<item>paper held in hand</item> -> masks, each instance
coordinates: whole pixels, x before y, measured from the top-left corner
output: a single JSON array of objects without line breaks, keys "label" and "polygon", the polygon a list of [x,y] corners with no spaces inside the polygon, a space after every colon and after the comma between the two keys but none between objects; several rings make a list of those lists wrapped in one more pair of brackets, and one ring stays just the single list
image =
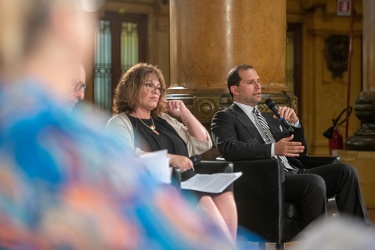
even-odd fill
[{"label": "paper held in hand", "polygon": [[156,151],[140,155],[140,159],[141,161],[144,165],[145,166],[148,173],[150,175],[159,182],[164,183],[170,184],[171,182],[171,170],[169,166],[169,159],[167,156],[167,150],[158,150],[160,151]]},{"label": "paper held in hand", "polygon": [[[192,177],[185,181],[181,183],[181,188],[211,193],[220,193],[243,174],[240,172],[236,173],[226,173],[204,174],[196,174]],[[169,159],[167,156],[167,150],[160,150],[140,155],[140,160],[144,165],[149,175],[159,182],[164,183],[171,184],[171,169],[169,165]]]},{"label": "paper held in hand", "polygon": [[235,173],[226,173],[204,174],[197,174],[187,180],[182,182],[181,187],[183,189],[188,189],[193,190],[210,193],[220,193],[232,183],[242,175],[242,172],[237,172]]}]

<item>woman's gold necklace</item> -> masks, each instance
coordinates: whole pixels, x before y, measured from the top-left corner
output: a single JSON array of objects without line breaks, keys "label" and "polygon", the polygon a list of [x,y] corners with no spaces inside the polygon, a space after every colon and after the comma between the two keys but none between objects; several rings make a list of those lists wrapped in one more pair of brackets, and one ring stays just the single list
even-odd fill
[{"label": "woman's gold necklace", "polygon": [[142,119],[138,118],[141,122],[143,124],[147,127],[151,129],[155,134],[159,135],[159,133],[156,129],[153,118],[151,116],[152,125],[150,126],[145,123]]}]

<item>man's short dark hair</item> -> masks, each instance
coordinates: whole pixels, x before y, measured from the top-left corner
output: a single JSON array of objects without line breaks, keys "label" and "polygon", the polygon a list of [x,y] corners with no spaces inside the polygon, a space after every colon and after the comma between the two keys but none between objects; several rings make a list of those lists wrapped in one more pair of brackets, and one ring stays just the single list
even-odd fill
[{"label": "man's short dark hair", "polygon": [[237,86],[238,86],[241,80],[242,80],[240,76],[239,75],[239,70],[244,70],[253,69],[254,67],[250,65],[246,64],[241,64],[243,65],[238,65],[232,68],[229,72],[227,76],[227,84],[229,92],[233,99],[233,95],[231,91],[230,92],[230,87],[234,85]]}]

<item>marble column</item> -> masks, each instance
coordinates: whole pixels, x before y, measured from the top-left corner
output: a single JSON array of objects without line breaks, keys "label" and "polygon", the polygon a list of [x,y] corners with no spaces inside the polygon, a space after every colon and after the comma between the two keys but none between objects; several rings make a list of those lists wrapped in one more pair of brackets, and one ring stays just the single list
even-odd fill
[{"label": "marble column", "polygon": [[375,37],[375,17],[373,13],[375,13],[375,0],[363,0],[363,90],[358,98],[354,107],[356,116],[361,120],[361,128],[356,132],[354,136],[348,137],[345,144],[347,149],[354,150],[375,150],[375,45],[374,41]]},{"label": "marble column", "polygon": [[260,1],[238,0],[170,0],[170,79],[169,98],[185,98],[186,103],[193,110],[195,115],[204,123],[209,123],[213,115],[217,110],[229,105],[231,100],[226,85],[226,76],[230,69],[238,64],[249,64],[255,67],[262,80],[264,97],[266,98],[271,95],[276,102],[297,108],[296,103],[296,97],[288,91],[286,83],[286,62],[285,58],[286,48],[286,0],[264,0]]}]

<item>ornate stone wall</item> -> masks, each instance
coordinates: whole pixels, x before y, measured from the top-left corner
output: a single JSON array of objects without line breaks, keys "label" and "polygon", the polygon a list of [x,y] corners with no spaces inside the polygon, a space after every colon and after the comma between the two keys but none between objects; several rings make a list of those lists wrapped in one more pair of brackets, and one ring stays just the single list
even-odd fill
[{"label": "ornate stone wall", "polygon": [[[331,69],[332,60],[327,60],[327,54],[330,58],[340,54],[336,51],[337,47],[333,45],[337,38],[349,36],[350,18],[336,15],[336,8],[337,1],[325,0],[287,0],[287,19],[288,23],[297,23],[302,24],[302,83],[294,83],[301,84],[302,95],[297,97],[302,100],[303,104],[300,111],[303,115],[303,121],[308,142],[309,153],[315,155],[325,155],[329,154],[328,145],[328,139],[323,136],[322,133],[332,125],[332,119],[336,118],[346,106],[347,98],[348,74],[347,70],[334,73]],[[362,0],[356,0],[354,5],[355,11],[353,29],[351,85],[349,96],[350,100],[350,105],[354,106],[356,100],[362,88]],[[360,126],[359,120],[355,117],[353,112],[349,120],[349,127],[348,136],[352,135]],[[346,128],[342,126],[341,130],[343,133]]]},{"label": "ornate stone wall", "polygon": [[[191,93],[187,94],[186,93],[182,94],[174,93],[169,92],[167,99],[171,100],[176,99],[183,100],[185,104],[200,121],[209,129],[212,117],[217,111],[222,110],[228,107],[232,104],[232,99],[230,95],[227,90],[214,89],[212,90],[202,89],[192,90],[187,90]],[[262,103],[259,104],[258,108],[263,112],[271,112],[267,107],[264,102],[267,98],[271,98],[278,106],[288,106],[294,108],[298,113],[298,99],[293,93],[285,91],[274,93],[267,93],[263,94],[262,99]]]}]

